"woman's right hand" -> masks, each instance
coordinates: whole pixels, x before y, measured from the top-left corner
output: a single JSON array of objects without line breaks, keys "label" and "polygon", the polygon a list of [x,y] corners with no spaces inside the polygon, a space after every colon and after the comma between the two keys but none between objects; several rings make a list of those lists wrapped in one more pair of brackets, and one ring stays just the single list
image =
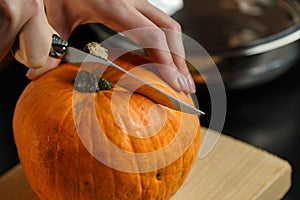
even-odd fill
[{"label": "woman's right hand", "polygon": [[4,58],[9,51],[12,50],[15,58],[21,63],[30,68],[37,68],[44,67],[46,64],[56,66],[58,61],[54,59],[49,61],[49,52],[51,45],[52,34],[56,32],[51,27],[48,22],[44,9],[44,5],[43,0],[0,0],[0,36],[1,40],[0,47],[0,61]]}]

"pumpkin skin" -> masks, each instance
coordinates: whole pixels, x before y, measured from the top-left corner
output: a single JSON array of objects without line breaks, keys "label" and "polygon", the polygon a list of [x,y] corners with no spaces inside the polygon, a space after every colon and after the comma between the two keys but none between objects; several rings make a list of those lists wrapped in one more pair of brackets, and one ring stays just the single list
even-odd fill
[{"label": "pumpkin skin", "polygon": [[[25,174],[31,187],[41,200],[63,199],[82,200],[92,199],[111,200],[135,200],[170,199],[178,190],[186,178],[197,155],[200,138],[200,125],[198,116],[182,113],[164,106],[151,107],[158,104],[148,97],[154,94],[147,94],[147,90],[142,90],[141,94],[133,93],[121,88],[116,87],[91,94],[79,95],[74,106],[74,93],[80,94],[72,89],[79,67],[67,63],[61,65],[28,84],[19,99],[15,109],[13,123],[14,135],[19,157]],[[122,171],[107,165],[97,159],[92,153],[104,151],[93,135],[90,119],[81,118],[81,116],[89,112],[91,102],[87,102],[87,96],[94,100],[95,106],[96,121],[103,131],[105,135],[112,143],[120,148],[133,153],[149,153],[168,146],[169,142],[175,142],[178,148],[168,152],[174,155],[179,148],[182,152],[175,160],[158,169],[139,172]],[[174,92],[156,73],[141,69],[142,76],[147,79],[161,89],[169,93],[175,93],[187,102],[192,103],[190,96]],[[145,57],[129,53],[119,58],[114,62],[128,70],[150,61]],[[146,126],[150,124],[154,126],[161,127],[155,135],[140,137],[129,131],[135,130],[135,126]],[[114,69],[109,69],[101,76],[114,83],[119,80],[122,74]],[[125,157],[111,155],[108,147],[106,157],[112,160],[119,160],[119,163],[125,162]],[[154,158],[144,163],[149,169],[160,162]],[[193,135],[185,150],[182,145],[185,135]],[[113,92],[120,96],[115,104],[112,99]],[[176,138],[179,130],[184,134],[182,139]],[[154,109],[155,117],[150,116],[149,109]],[[124,121],[125,127],[115,122],[119,120]],[[91,152],[83,142],[84,141],[91,146]],[[121,102],[128,97],[131,97],[129,102]],[[158,124],[164,119],[163,127]],[[74,112],[74,107],[81,107]],[[142,129],[146,134],[149,129]],[[112,112],[112,106],[117,108]],[[123,113],[129,113],[130,117],[126,115]],[[75,123],[76,117],[80,119]],[[171,156],[166,154],[163,158]]]}]

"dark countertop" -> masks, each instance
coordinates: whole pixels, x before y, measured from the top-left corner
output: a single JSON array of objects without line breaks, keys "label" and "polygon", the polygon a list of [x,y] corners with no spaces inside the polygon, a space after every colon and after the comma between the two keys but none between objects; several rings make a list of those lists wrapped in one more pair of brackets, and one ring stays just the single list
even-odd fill
[{"label": "dark countertop", "polygon": [[[290,162],[293,168],[293,180],[292,187],[284,199],[286,200],[293,199],[300,199],[300,136],[299,132],[300,128],[300,65],[300,60],[295,66],[278,78],[266,84],[242,90],[227,91],[227,116],[223,132],[238,139],[242,140],[275,154]],[[26,68],[10,60],[8,61],[9,67],[5,67],[0,70],[0,85],[2,93],[2,98],[0,98],[0,128],[1,132],[0,137],[0,175],[4,173],[13,166],[18,163],[18,159],[14,143],[11,125],[14,107],[19,95],[29,81],[25,78]],[[198,84],[198,99],[201,99],[201,105],[209,105],[209,100],[204,88]],[[200,118],[203,125],[208,124],[207,116]]]}]

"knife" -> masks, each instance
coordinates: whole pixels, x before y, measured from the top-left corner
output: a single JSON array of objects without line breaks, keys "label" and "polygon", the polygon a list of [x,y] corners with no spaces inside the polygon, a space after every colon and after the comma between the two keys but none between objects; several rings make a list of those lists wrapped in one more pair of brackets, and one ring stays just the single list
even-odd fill
[{"label": "knife", "polygon": [[158,99],[160,104],[182,112],[198,115],[202,115],[205,113],[200,110],[176,98],[157,88],[152,85],[134,74],[126,70],[112,62],[104,58],[91,54],[87,53],[83,51],[70,46],[68,42],[59,37],[58,35],[54,34],[52,37],[52,46],[50,51],[49,56],[56,58],[58,58],[70,63],[80,63],[84,62],[88,58],[88,62],[95,62],[103,64],[107,66],[113,67],[121,71],[139,83],[139,84],[148,89],[153,91],[153,95],[159,93],[160,97],[155,98]]}]

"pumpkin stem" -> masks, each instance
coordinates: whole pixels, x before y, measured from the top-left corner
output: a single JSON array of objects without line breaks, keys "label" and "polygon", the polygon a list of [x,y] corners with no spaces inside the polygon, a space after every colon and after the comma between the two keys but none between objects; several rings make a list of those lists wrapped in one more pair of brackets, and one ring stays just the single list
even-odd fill
[{"label": "pumpkin stem", "polygon": [[108,90],[112,88],[112,83],[100,77],[100,78],[94,74],[84,70],[80,70],[77,75],[76,79],[74,83],[74,89],[75,89],[80,92],[85,92],[90,93],[97,92],[101,90]]},{"label": "pumpkin stem", "polygon": [[102,47],[100,43],[96,42],[89,42],[88,45],[87,43],[83,49],[83,51],[84,51],[91,54],[95,55],[99,57],[101,57],[105,59],[108,59],[108,50],[106,48]]},{"label": "pumpkin stem", "polygon": [[[74,86],[75,89],[80,92],[87,92],[91,93],[100,91],[101,90],[108,90],[112,88],[112,83],[100,77],[100,78],[94,74],[87,71],[81,70],[80,70],[77,75]],[[103,48],[100,43],[96,42],[90,42],[84,47],[84,51],[95,55],[106,59],[108,58],[107,49]]]}]

